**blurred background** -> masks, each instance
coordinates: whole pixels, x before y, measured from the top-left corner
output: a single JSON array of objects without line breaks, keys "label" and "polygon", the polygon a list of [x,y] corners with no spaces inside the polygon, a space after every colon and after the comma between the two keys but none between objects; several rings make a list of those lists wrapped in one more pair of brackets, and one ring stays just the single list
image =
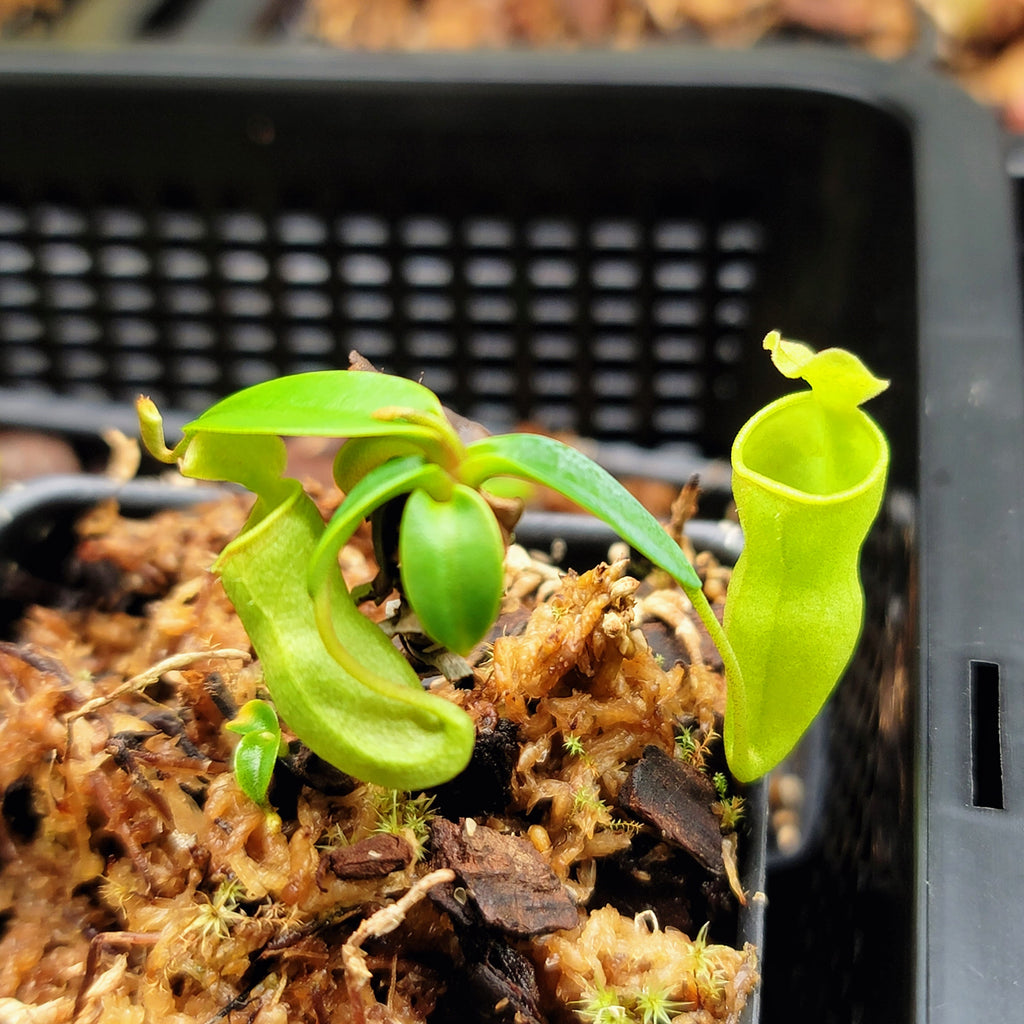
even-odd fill
[{"label": "blurred background", "polygon": [[184,42],[319,45],[344,49],[417,51],[492,48],[640,48],[694,42],[731,49],[773,40],[810,40],[859,49],[885,60],[913,58],[957,79],[978,100],[1002,110],[1010,127],[1024,129],[1024,4],[1019,0],[0,0],[0,41],[47,41],[60,45],[125,41],[174,40]]}]

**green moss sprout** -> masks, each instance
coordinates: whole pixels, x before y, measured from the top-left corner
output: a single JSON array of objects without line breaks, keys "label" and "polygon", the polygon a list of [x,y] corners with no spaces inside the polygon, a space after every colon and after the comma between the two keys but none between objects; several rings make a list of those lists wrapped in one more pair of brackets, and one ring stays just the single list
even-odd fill
[{"label": "green moss sprout", "polygon": [[576,1013],[588,1024],[670,1024],[671,1019],[686,1009],[685,1003],[670,998],[665,991],[644,989],[634,995],[619,992],[609,987],[596,987],[575,1005]]},{"label": "green moss sprout", "polygon": [[378,834],[389,834],[403,837],[409,841],[417,860],[422,859],[429,838],[430,822],[435,816],[433,796],[424,793],[412,794],[391,789],[376,788],[373,792],[374,811],[376,823],[373,831]]}]

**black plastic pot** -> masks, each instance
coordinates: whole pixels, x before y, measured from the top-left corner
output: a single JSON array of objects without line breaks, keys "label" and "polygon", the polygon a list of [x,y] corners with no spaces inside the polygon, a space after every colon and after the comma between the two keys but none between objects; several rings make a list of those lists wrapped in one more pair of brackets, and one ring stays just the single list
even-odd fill
[{"label": "black plastic pot", "polygon": [[1022,607],[1024,474],[1024,362],[1012,202],[998,125],[954,87],[907,65],[886,65],[829,50],[769,47],[736,56],[688,49],[625,54],[342,55],[308,50],[129,46],[113,54],[20,47],[0,53],[0,419],[54,425],[66,401],[100,402],[97,421],[130,420],[129,400],[141,389],[186,415],[217,395],[273,374],[343,363],[353,346],[391,371],[424,378],[451,406],[500,428],[523,418],[678,458],[680,480],[695,463],[719,472],[736,428],[781,387],[758,344],[766,329],[855,350],[894,384],[871,408],[893,440],[894,533],[882,534],[881,651],[902,653],[884,689],[870,670],[835,694],[826,746],[830,782],[819,839],[773,889],[765,1009],[791,1013],[794,991],[810,1020],[1010,1020],[1016,1012],[1017,852],[1024,827]]}]

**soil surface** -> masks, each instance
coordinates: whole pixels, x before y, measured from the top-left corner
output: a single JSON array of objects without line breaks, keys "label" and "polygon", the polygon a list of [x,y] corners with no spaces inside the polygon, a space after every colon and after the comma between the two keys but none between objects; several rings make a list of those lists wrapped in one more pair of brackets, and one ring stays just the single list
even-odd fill
[{"label": "soil surface", "polygon": [[[493,635],[470,659],[473,672],[459,684],[427,676],[427,685],[465,708],[477,723],[477,747],[467,772],[431,793],[397,793],[362,784],[324,764],[294,740],[275,772],[269,813],[241,794],[230,767],[235,736],[223,727],[247,700],[267,694],[247,638],[209,565],[245,519],[248,501],[233,495],[211,505],[134,521],[109,504],[85,515],[62,607],[28,607],[16,637],[0,644],[0,1020],[20,1022],[338,1022],[571,1021],[703,1022],[735,1020],[758,979],[756,950],[732,947],[742,893],[737,878],[737,797],[726,784],[717,734],[725,701],[721,668],[682,592],[630,577],[624,560],[567,576],[517,546],[508,551],[508,597]],[[373,579],[372,544],[361,535],[343,551],[342,570],[350,587]],[[713,599],[723,598],[729,572],[705,555],[697,561]]]}]

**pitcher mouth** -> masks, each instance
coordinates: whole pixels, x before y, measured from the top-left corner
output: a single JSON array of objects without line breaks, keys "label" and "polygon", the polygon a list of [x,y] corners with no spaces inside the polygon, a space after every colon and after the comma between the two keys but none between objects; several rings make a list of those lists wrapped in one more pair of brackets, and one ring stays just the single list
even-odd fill
[{"label": "pitcher mouth", "polygon": [[875,421],[858,407],[845,411],[826,410],[816,400],[811,390],[785,396],[769,404],[749,420],[737,435],[732,448],[733,475],[807,504],[830,503],[852,499],[875,487],[887,471],[889,455],[886,437]]}]

